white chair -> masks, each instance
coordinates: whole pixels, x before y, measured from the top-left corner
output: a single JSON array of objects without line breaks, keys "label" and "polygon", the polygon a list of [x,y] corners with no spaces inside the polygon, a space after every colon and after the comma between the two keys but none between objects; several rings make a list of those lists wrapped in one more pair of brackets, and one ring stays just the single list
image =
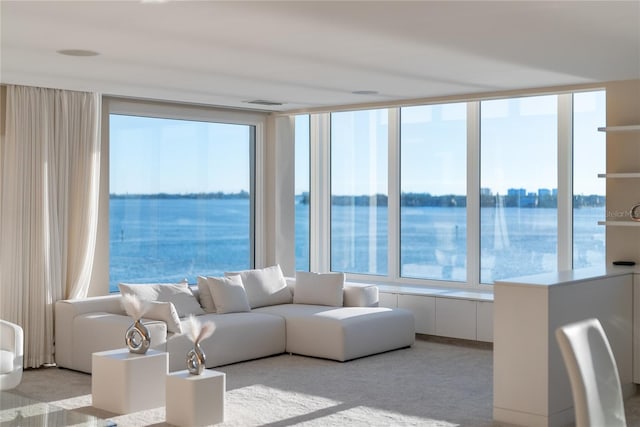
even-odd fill
[{"label": "white chair", "polygon": [[0,390],[7,390],[17,387],[21,382],[23,367],[23,329],[18,325],[0,319]]},{"label": "white chair", "polygon": [[619,376],[614,356],[605,333],[598,319],[589,319],[566,325],[556,330],[556,335],[570,380],[575,410],[576,427],[595,426],[605,426],[609,427],[626,426],[623,400]]}]

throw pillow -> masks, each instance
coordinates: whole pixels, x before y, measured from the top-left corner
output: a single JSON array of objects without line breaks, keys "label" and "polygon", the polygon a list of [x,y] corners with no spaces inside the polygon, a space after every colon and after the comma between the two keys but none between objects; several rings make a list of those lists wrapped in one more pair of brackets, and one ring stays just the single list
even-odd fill
[{"label": "throw pillow", "polygon": [[298,271],[296,274],[296,282],[294,291],[293,302],[297,304],[307,304],[333,306],[339,307],[343,306],[343,291],[345,278],[344,273],[322,273],[302,272]]},{"label": "throw pillow", "polygon": [[246,291],[251,308],[255,308],[265,306],[292,303],[292,296],[279,265],[274,266],[261,269],[247,270],[236,272],[226,272],[224,276],[231,277],[229,276],[239,275]]},{"label": "throw pillow", "polygon": [[174,306],[171,302],[163,302],[153,301],[149,303],[149,308],[143,317],[147,319],[163,321],[167,324],[167,328],[168,332],[176,333],[178,334],[182,333],[182,328],[179,316]]},{"label": "throw pillow", "polygon": [[208,278],[203,276],[197,276],[197,284],[199,292],[201,305],[207,313],[215,313],[216,309],[214,301],[209,288],[208,282]]},{"label": "throw pillow", "polygon": [[237,312],[247,312],[251,310],[243,284],[240,276],[233,276],[229,277],[209,277],[207,281],[212,296],[216,306],[217,313],[221,314]]},{"label": "throw pillow", "polygon": [[191,314],[196,315],[205,314],[197,300],[189,288],[187,282],[182,282],[177,284],[130,284],[120,283],[119,287],[121,294],[132,294],[137,296],[143,300],[149,301],[172,302],[180,318],[187,316]]}]

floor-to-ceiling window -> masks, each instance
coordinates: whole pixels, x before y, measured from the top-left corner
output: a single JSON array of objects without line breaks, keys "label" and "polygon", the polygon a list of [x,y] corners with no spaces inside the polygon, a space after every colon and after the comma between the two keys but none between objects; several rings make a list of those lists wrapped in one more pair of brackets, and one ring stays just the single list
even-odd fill
[{"label": "floor-to-ceiling window", "polygon": [[604,180],[598,180],[597,174],[604,170],[605,147],[602,134],[597,134],[597,127],[605,125],[605,91],[586,91],[569,94],[552,94],[381,109],[309,114],[311,122],[326,123],[330,137],[326,140],[311,133],[310,144],[329,144],[330,149],[310,153],[311,166],[330,163],[330,195],[316,198],[319,206],[310,206],[312,215],[330,223],[330,230],[320,229],[319,242],[330,241],[330,251],[323,252],[322,244],[310,246],[310,258],[316,261],[316,270],[344,271],[355,279],[400,283],[484,287],[499,279],[604,263],[604,229],[596,224],[604,216]]},{"label": "floor-to-ceiling window", "polygon": [[400,273],[402,277],[442,280],[466,281],[466,245],[467,239],[466,220],[466,175],[467,167],[466,160],[467,128],[465,103],[407,107],[401,109],[400,154]]},{"label": "floor-to-ceiling window", "polygon": [[310,267],[309,249],[310,239],[310,137],[310,115],[299,115],[295,117],[295,181],[294,185],[295,193],[295,264],[296,270],[304,271],[308,271]]},{"label": "floor-to-ceiling window", "polygon": [[480,237],[480,279],[482,283],[491,283],[495,280],[509,277],[553,271],[557,269],[558,218],[557,213],[557,141],[558,129],[557,96],[550,95],[485,101],[481,102],[480,109],[481,226]]},{"label": "floor-to-ceiling window", "polygon": [[225,272],[253,267],[253,236],[254,160],[256,129],[254,125],[148,115],[124,114],[114,111],[109,114],[109,219],[110,291],[116,291],[119,282],[176,282],[185,279],[194,284],[198,275],[221,275]]},{"label": "floor-to-ceiling window", "polygon": [[378,110],[332,113],[331,119],[331,269],[335,271],[379,275],[387,275],[387,202],[388,110]]},{"label": "floor-to-ceiling window", "polygon": [[597,131],[598,127],[604,126],[606,122],[606,95],[605,91],[576,93],[573,96],[573,229],[573,267],[577,268],[598,265],[605,259],[605,227],[597,225],[597,221],[606,217],[605,194],[605,180],[597,177],[597,172],[602,173],[606,172],[606,150],[605,134]]}]

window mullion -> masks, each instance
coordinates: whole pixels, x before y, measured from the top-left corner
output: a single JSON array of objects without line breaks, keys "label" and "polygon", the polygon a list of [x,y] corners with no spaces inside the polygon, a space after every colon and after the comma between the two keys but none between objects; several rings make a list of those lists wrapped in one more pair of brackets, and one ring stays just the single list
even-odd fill
[{"label": "window mullion", "polygon": [[467,196],[466,200],[467,218],[467,283],[472,286],[479,286],[480,278],[480,162],[480,103],[477,101],[467,103]]},{"label": "window mullion", "polygon": [[573,268],[573,161],[573,94],[560,94],[558,98],[558,190],[557,198],[558,218],[558,270],[565,270]]},{"label": "window mullion", "polygon": [[388,112],[388,208],[388,279],[394,281],[400,277],[400,225],[400,166],[400,108],[391,108]]},{"label": "window mullion", "polygon": [[319,114],[312,114],[310,120],[310,148],[311,158],[310,169],[311,173],[310,180],[310,271],[325,272],[330,270],[330,187],[330,116],[328,112]]}]

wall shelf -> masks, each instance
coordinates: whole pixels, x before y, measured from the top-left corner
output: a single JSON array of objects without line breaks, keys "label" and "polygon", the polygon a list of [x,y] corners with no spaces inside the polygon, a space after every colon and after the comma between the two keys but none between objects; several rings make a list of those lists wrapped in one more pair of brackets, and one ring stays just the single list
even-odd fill
[{"label": "wall shelf", "polygon": [[[599,132],[627,132],[640,131],[640,125],[622,125],[618,126],[597,127]],[[624,220],[608,220],[604,221],[598,221],[598,225],[621,227],[636,227],[640,226],[640,221]],[[618,178],[635,179],[640,178],[640,172],[630,172],[626,173],[622,172],[620,173],[604,173],[598,174],[599,178],[613,179]]]},{"label": "wall shelf", "polygon": [[627,220],[610,220],[606,221],[598,221],[598,225],[612,226],[625,227],[640,227],[640,222]]},{"label": "wall shelf", "polygon": [[638,172],[633,172],[631,173],[604,173],[598,174],[599,179],[600,178],[640,178],[640,173]]},{"label": "wall shelf", "polygon": [[640,131],[640,125],[625,125],[621,126],[614,126],[602,127],[598,127],[598,131],[603,132],[621,132],[636,131]]}]

